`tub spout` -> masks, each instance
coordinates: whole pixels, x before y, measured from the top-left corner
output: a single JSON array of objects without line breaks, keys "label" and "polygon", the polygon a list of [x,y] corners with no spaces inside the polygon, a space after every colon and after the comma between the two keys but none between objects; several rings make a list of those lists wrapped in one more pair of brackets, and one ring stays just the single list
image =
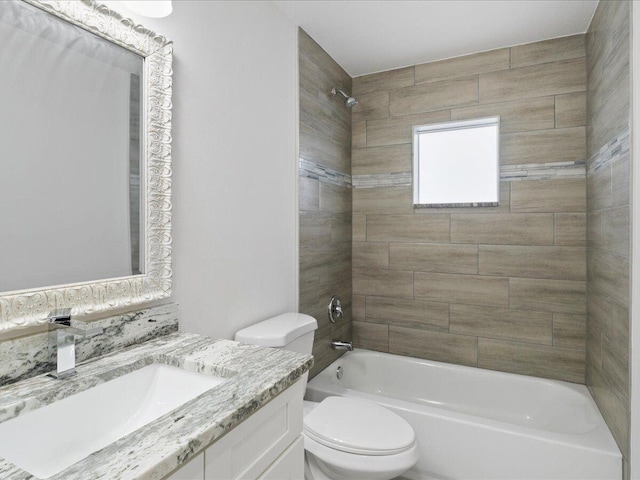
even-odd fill
[{"label": "tub spout", "polygon": [[334,350],[342,350],[353,351],[354,348],[352,342],[347,342],[339,340],[333,340],[331,343],[331,348]]}]

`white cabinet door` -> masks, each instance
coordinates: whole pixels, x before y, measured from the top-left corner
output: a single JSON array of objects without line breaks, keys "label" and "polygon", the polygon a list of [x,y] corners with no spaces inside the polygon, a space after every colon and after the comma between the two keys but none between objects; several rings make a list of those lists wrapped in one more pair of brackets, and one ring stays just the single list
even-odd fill
[{"label": "white cabinet door", "polygon": [[304,443],[302,434],[257,480],[304,480]]},{"label": "white cabinet door", "polygon": [[163,480],[204,480],[204,452],[198,455],[173,473]]},{"label": "white cabinet door", "polygon": [[[303,418],[302,405],[304,383],[300,380],[265,405],[205,450],[205,480],[251,480],[259,478],[301,435]],[[303,453],[297,450],[296,454],[303,460]]]}]

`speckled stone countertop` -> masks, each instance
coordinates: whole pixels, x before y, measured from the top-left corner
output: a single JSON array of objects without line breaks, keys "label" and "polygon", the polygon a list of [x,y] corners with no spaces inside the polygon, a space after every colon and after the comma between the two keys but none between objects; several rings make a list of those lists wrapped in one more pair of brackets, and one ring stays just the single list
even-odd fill
[{"label": "speckled stone countertop", "polygon": [[[313,362],[312,357],[282,350],[264,348],[184,333],[173,333],[145,343],[91,360],[77,366],[78,375],[64,380],[55,380],[42,375],[7,386],[0,389],[0,422],[74,394],[152,363],[163,363],[206,374],[221,376],[228,380],[169,413],[91,455],[50,478],[54,480],[91,479],[161,479],[222,436],[292,384],[310,368]],[[19,480],[37,478],[0,458],[0,479]]]}]

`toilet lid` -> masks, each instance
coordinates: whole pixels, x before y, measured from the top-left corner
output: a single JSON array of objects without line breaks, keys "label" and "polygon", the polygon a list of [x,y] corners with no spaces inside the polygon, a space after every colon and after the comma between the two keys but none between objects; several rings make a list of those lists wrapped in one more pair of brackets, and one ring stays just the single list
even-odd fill
[{"label": "toilet lid", "polygon": [[333,396],[325,399],[314,409],[304,417],[304,430],[306,435],[312,439],[324,445],[344,452],[368,455],[390,455],[400,453],[412,446],[415,440],[415,435],[411,426],[402,418],[389,410],[369,401],[350,398]]}]

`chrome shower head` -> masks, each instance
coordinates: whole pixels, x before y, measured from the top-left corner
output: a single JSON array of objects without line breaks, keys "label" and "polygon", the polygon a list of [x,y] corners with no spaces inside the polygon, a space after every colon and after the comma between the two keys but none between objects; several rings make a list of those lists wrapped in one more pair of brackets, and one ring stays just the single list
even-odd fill
[{"label": "chrome shower head", "polygon": [[347,108],[351,108],[356,105],[358,104],[358,100],[357,100],[353,97],[348,97],[345,101],[345,105]]},{"label": "chrome shower head", "polygon": [[344,105],[348,108],[351,108],[357,104],[358,104],[358,102],[355,98],[350,96],[342,90],[335,87],[334,87],[330,90],[331,95],[335,96],[338,94],[342,95],[345,99]]}]

